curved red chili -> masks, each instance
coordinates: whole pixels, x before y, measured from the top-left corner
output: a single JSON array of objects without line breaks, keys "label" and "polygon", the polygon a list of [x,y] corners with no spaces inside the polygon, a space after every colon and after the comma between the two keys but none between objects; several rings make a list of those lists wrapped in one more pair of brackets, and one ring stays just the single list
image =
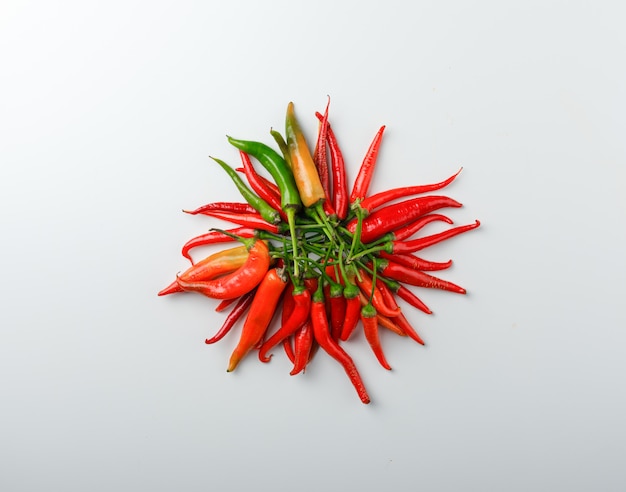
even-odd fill
[{"label": "curved red chili", "polygon": [[266,274],[258,287],[251,304],[249,312],[243,327],[240,339],[231,356],[227,370],[227,372],[232,372],[237,366],[242,359],[251,350],[261,341],[270,323],[275,312],[276,307],[287,284],[286,280],[281,272],[275,268],[271,268]]},{"label": "curved red chili", "polygon": [[314,352],[314,341],[313,330],[309,317],[306,322],[297,330],[294,336],[294,358],[293,362],[294,366],[290,373],[292,376],[305,371],[306,366],[311,359]]},{"label": "curved red chili", "polygon": [[462,233],[472,230],[480,226],[480,221],[476,220],[474,224],[470,224],[453,228],[439,233],[409,241],[393,241],[393,254],[397,253],[401,254],[412,253],[426,248]]},{"label": "curved red chili", "polygon": [[364,328],[364,332],[366,339],[380,364],[387,370],[391,370],[391,368],[387,361],[383,352],[379,337],[378,328],[378,319],[376,310],[372,304],[370,303],[362,307],[360,317]]},{"label": "curved red chili", "polygon": [[386,260],[382,260],[379,265],[379,269],[382,275],[391,279],[411,285],[428,288],[440,289],[462,294],[466,293],[465,289],[451,282],[437,278],[419,270],[410,269],[405,266]]},{"label": "curved red chili", "polygon": [[380,147],[385,126],[383,125],[376,134],[365,156],[354,184],[350,198],[350,203],[355,203],[359,199],[363,199],[367,195],[374,171],[378,153]]},{"label": "curved red chili", "polygon": [[280,229],[279,225],[272,224],[263,219],[259,213],[244,213],[220,212],[208,211],[203,213],[206,215],[217,218],[247,227],[263,230],[274,233],[278,233]]},{"label": "curved red chili", "polygon": [[352,359],[338,344],[331,336],[325,309],[325,304],[322,291],[318,289],[315,293],[311,305],[311,322],[315,339],[319,344],[327,353],[341,364],[353,385],[362,402],[366,404],[370,403],[370,399],[356,367]]},{"label": "curved red chili", "polygon": [[[184,257],[190,260],[193,265],[195,263],[189,253],[190,250],[197,247],[218,243],[236,241],[231,235],[225,234],[221,231],[211,231],[193,238],[186,242],[183,246],[181,252]],[[255,232],[254,228],[242,227],[231,229],[224,231],[230,234],[245,238],[251,238],[255,236]]]},{"label": "curved red chili", "polygon": [[252,291],[240,297],[236,305],[226,318],[222,326],[213,337],[205,340],[205,344],[212,344],[217,342],[223,338],[243,315],[247,312],[252,302],[254,296],[255,290]]},{"label": "curved red chili", "polygon": [[410,254],[389,254],[383,251],[382,250],[379,254],[381,258],[396,262],[409,268],[425,271],[437,271],[449,268],[452,264],[452,260],[448,260],[447,262],[435,262],[423,259]]},{"label": "curved red chili", "polygon": [[[333,208],[339,220],[344,220],[347,216],[349,204],[349,194],[344,159],[331,125],[327,121],[327,131],[328,145],[330,153],[332,176],[332,190]],[[321,121],[324,117],[318,111],[316,114],[317,118]]]},{"label": "curved red chili", "polygon": [[192,215],[206,215],[207,212],[230,212],[240,214],[254,214],[258,213],[256,209],[247,203],[233,202],[214,202],[202,206],[194,210],[183,210],[183,212]]},{"label": "curved red chili", "polygon": [[[446,207],[462,207],[460,203],[450,198],[443,196],[427,196],[414,198],[378,209],[369,215],[362,222],[361,239],[362,243],[368,243],[377,239],[381,236],[398,228],[418,218],[435,210]],[[353,220],[346,226],[350,232],[354,233],[356,229],[357,221]]]},{"label": "curved red chili", "polygon": [[381,294],[378,288],[373,286],[372,278],[364,270],[360,270],[360,280],[357,276],[357,283],[361,289],[366,298],[371,298],[374,308],[383,315],[389,317],[397,317],[400,313],[400,308],[393,309],[389,308],[385,303]]},{"label": "curved red chili", "polygon": [[435,221],[442,221],[452,225],[453,221],[449,218],[440,214],[428,214],[417,219],[393,231],[394,240],[405,240],[412,236],[428,224]]},{"label": "curved red chili", "polygon": [[248,154],[240,150],[240,155],[243,166],[243,171],[252,189],[263,199],[272,206],[275,210],[279,212],[283,220],[287,220],[287,216],[283,210],[281,205],[280,194],[276,186],[275,190],[269,186],[268,182],[261,177],[255,170]]},{"label": "curved red chili", "polygon": [[[420,344],[424,346],[424,342],[422,339],[412,326],[408,321],[402,312],[399,316],[394,319],[399,328],[403,330],[405,334]],[[395,307],[398,306],[391,290],[384,282],[380,282],[379,286],[387,304],[391,307]]]}]

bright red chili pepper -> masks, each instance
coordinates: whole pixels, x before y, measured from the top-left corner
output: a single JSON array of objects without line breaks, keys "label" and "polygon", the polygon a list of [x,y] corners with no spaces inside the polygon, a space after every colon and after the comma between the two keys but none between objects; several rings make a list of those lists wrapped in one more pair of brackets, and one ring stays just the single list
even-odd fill
[{"label": "bright red chili pepper", "polygon": [[[428,196],[414,198],[378,209],[362,220],[361,240],[364,244],[374,241],[384,234],[395,230],[414,220],[435,210],[446,207],[462,207],[460,203],[450,198],[442,196]],[[357,221],[354,219],[348,223],[347,228],[350,232],[354,233],[356,229]]]},{"label": "bright red chili pepper", "polygon": [[272,348],[278,344],[285,338],[291,335],[305,323],[309,316],[311,299],[309,291],[303,287],[296,287],[291,294],[287,294],[292,298],[294,305],[292,311],[287,320],[283,322],[279,330],[274,333],[269,339],[264,342],[259,352],[259,359],[264,362],[269,362],[271,355],[268,358],[267,354]]},{"label": "bright red chili pepper", "polygon": [[435,221],[442,221],[452,225],[452,220],[445,216],[440,214],[428,214],[417,219],[393,231],[392,233],[394,240],[405,240],[412,236],[428,224]]},{"label": "bright red chili pepper", "polygon": [[[333,208],[339,220],[343,220],[347,217],[349,202],[349,196],[345,165],[342,153],[340,149],[335,135],[330,124],[331,123],[327,123],[327,131],[328,145],[330,153],[332,176],[332,190]],[[317,112],[316,115],[320,121],[325,117]]]},{"label": "bright red chili pepper", "polygon": [[383,352],[379,337],[378,328],[378,319],[376,310],[372,304],[369,303],[362,307],[360,318],[364,328],[364,332],[366,339],[380,364],[387,370],[391,370],[391,368],[387,361]]},{"label": "bright red chili pepper", "polygon": [[277,187],[274,184],[274,188],[270,187],[267,180],[264,180],[262,176],[259,175],[254,168],[250,158],[245,152],[239,150],[243,166],[243,171],[251,187],[256,193],[276,210],[280,213],[283,220],[287,220],[287,217],[281,206],[280,193]]},{"label": "bright red chili pepper", "polygon": [[379,270],[385,277],[411,285],[428,288],[433,288],[445,290],[461,294],[467,293],[465,289],[451,282],[437,278],[419,270],[415,270],[399,264],[386,260],[382,260],[379,264]]},{"label": "bright red chili pepper", "polygon": [[220,312],[226,309],[231,305],[239,300],[239,298],[235,298],[231,299],[225,299],[221,301],[215,309],[216,312]]},{"label": "bright red chili pepper", "polygon": [[480,223],[477,219],[474,224],[470,224],[456,227],[443,232],[420,238],[414,240],[404,241],[393,241],[393,253],[405,254],[415,252],[426,248],[467,231],[472,230],[480,226]]},{"label": "bright red chili pepper", "polygon": [[401,298],[414,307],[418,309],[427,314],[432,314],[432,311],[420,300],[415,294],[405,287],[398,283],[395,284],[393,289],[396,294]]},{"label": "bright red chili pepper", "polygon": [[378,153],[380,147],[385,126],[383,125],[378,131],[367,152],[361,166],[353,187],[350,197],[350,202],[355,203],[357,199],[363,199],[367,195],[374,171]]},{"label": "bright red chili pepper", "polygon": [[258,287],[253,300],[247,317],[243,327],[240,339],[231,356],[227,370],[227,372],[232,372],[237,366],[242,359],[251,350],[261,341],[269,325],[275,312],[276,307],[287,284],[286,280],[282,273],[275,268],[271,268],[266,274]]},{"label": "bright red chili pepper", "polygon": [[397,188],[381,192],[364,198],[360,204],[364,210],[371,211],[391,201],[398,199],[405,198],[409,196],[421,194],[438,190],[448,186],[458,175],[461,172],[462,168],[452,176],[441,182],[433,184],[422,185]]},{"label": "bright red chili pepper", "polygon": [[294,336],[294,358],[293,362],[294,366],[290,373],[292,376],[305,371],[306,366],[311,359],[314,353],[314,342],[313,329],[309,318],[296,332]]},{"label": "bright red chili pepper", "polygon": [[183,210],[183,212],[192,215],[196,215],[200,214],[205,215],[209,212],[230,212],[240,214],[254,214],[258,213],[257,210],[247,203],[233,202],[214,202],[202,206],[194,210]]},{"label": "bright red chili pepper", "polygon": [[[189,253],[190,250],[196,247],[204,246],[218,243],[236,241],[233,237],[220,231],[212,231],[193,238],[183,245],[181,253],[186,258],[190,260],[193,265],[195,263]],[[255,236],[255,231],[253,228],[241,227],[225,230],[230,234],[245,238],[251,238]]]},{"label": "bright red chili pepper", "polygon": [[322,291],[318,289],[313,296],[313,300],[311,306],[311,322],[315,339],[319,344],[327,353],[341,364],[357,392],[362,402],[366,404],[371,401],[356,367],[351,357],[332,339],[325,310],[325,304]]},{"label": "bright red chili pepper", "polygon": [[375,309],[380,313],[388,317],[397,317],[400,313],[400,308],[393,309],[389,308],[385,303],[381,294],[378,288],[373,286],[372,279],[366,271],[362,270],[360,272],[360,280],[357,276],[357,283],[364,295],[369,299],[371,295],[371,300]]},{"label": "bright red chili pepper", "polygon": [[319,129],[316,144],[313,155],[313,160],[318,172],[321,184],[326,194],[326,198],[331,198],[330,187],[329,169],[328,165],[326,148],[327,144],[328,110],[330,100],[329,98]]},{"label": "bright red chili pepper", "polygon": [[218,212],[208,211],[203,214],[227,221],[246,227],[263,230],[274,233],[278,233],[280,230],[280,225],[271,224],[264,219],[257,213],[241,213],[243,214],[228,212]]},{"label": "bright red chili pepper", "polygon": [[437,271],[449,268],[452,264],[452,260],[448,260],[447,262],[435,262],[423,259],[410,254],[389,254],[383,251],[382,250],[379,254],[381,258],[396,262],[396,263],[401,264],[410,268],[425,271]]},{"label": "bright red chili pepper", "polygon": [[181,275],[177,280],[179,285],[183,290],[197,292],[212,298],[225,299],[239,297],[250,291],[258,285],[264,277],[269,267],[270,262],[270,258],[268,246],[262,240],[241,240],[244,241],[254,241],[251,243],[244,243],[249,249],[249,254],[244,264],[232,273],[210,280],[203,281],[201,280],[187,279]]},{"label": "bright red chili pepper", "polygon": [[223,338],[231,329],[242,316],[246,313],[250,306],[254,297],[256,290],[252,290],[239,298],[236,305],[226,318],[222,326],[212,338],[204,340],[206,344],[212,344],[217,342]]},{"label": "bright red chili pepper", "polygon": [[[424,345],[424,342],[406,318],[402,312],[398,317],[394,318],[394,321],[403,332],[411,338],[422,345]],[[386,303],[392,308],[398,306],[391,290],[384,282],[379,282],[378,284]]]},{"label": "bright red chili pepper", "polygon": [[294,337],[292,336],[284,339],[282,343],[285,353],[289,359],[292,364],[293,364],[295,360],[295,356],[292,345],[291,340]]}]

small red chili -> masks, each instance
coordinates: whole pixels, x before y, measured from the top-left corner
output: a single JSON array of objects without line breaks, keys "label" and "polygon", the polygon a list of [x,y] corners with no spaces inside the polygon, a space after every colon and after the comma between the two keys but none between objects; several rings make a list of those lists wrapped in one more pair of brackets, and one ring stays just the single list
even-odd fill
[{"label": "small red chili", "polygon": [[387,361],[383,352],[379,337],[377,311],[371,303],[369,303],[362,307],[360,317],[364,328],[364,332],[366,339],[379,362],[386,370],[391,370],[391,368]]},{"label": "small red chili", "polygon": [[366,297],[371,298],[374,308],[380,313],[388,317],[397,317],[400,313],[400,308],[393,309],[389,308],[385,303],[381,293],[378,288],[373,286],[372,278],[364,270],[360,270],[360,280],[357,276],[357,283]]},{"label": "small red chili", "polygon": [[440,289],[462,294],[466,293],[465,289],[451,282],[437,278],[419,270],[415,270],[399,264],[386,260],[381,260],[379,264],[379,270],[382,275],[391,279],[411,285],[428,288]]},{"label": "small red chili", "polygon": [[206,344],[212,344],[217,342],[223,338],[231,329],[242,316],[246,313],[250,306],[254,297],[256,290],[254,290],[242,296],[238,299],[237,303],[225,320],[222,326],[212,338],[204,340]]},{"label": "small red chili", "polygon": [[246,238],[252,238],[255,234],[255,228],[239,227],[237,228],[225,230],[229,234],[225,234],[221,231],[212,231],[193,238],[183,245],[181,252],[184,257],[190,260],[193,265],[194,262],[188,251],[194,248],[218,243],[236,241],[230,234]]},{"label": "small red chili", "polygon": [[457,227],[443,232],[420,238],[414,240],[404,241],[393,241],[393,254],[397,253],[401,254],[412,253],[426,248],[462,233],[472,230],[480,226],[480,222],[476,219],[475,223]]},{"label": "small red chili", "polygon": [[372,179],[379,150],[382,140],[383,133],[386,126],[382,126],[375,136],[365,156],[354,184],[350,198],[350,202],[354,203],[359,199],[363,199],[367,194]]},{"label": "small red chili", "polygon": [[271,224],[261,217],[261,215],[257,213],[241,213],[208,211],[202,215],[206,215],[227,221],[246,227],[263,230],[274,233],[278,233],[280,230],[280,225]]},{"label": "small red chili", "polygon": [[[335,135],[329,122],[327,128],[328,145],[330,153],[332,176],[332,190],[333,208],[339,220],[344,220],[347,215],[349,203],[348,188],[345,165],[343,155],[340,149]],[[315,114],[320,121],[325,117],[319,113]]]},{"label": "small red chili", "polygon": [[294,358],[293,362],[294,366],[290,373],[292,376],[305,371],[306,366],[310,361],[314,353],[314,342],[313,329],[309,318],[296,332],[294,336]]},{"label": "small red chili", "polygon": [[379,254],[381,258],[396,262],[409,268],[425,271],[437,271],[449,268],[452,264],[452,260],[448,260],[447,262],[435,262],[423,259],[410,254],[389,254],[383,251],[382,250]]},{"label": "small red chili", "polygon": [[[398,327],[404,331],[404,333],[414,340],[424,346],[424,342],[402,313],[393,320],[397,323]],[[398,306],[391,290],[384,282],[377,283],[387,304],[391,307]]]},{"label": "small red chili", "polygon": [[194,210],[183,210],[183,212],[192,215],[205,215],[209,212],[230,212],[240,214],[256,214],[257,210],[247,203],[233,202],[214,202],[202,206]]}]

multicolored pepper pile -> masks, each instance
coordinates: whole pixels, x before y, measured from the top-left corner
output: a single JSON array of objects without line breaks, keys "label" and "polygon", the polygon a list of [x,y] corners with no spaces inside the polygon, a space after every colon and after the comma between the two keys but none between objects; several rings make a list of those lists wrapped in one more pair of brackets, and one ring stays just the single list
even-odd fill
[{"label": "multicolored pepper pile", "polygon": [[[440,195],[422,195],[447,187],[461,171],[439,183],[404,187],[368,195],[385,126],[380,128],[366,154],[350,192],[343,157],[328,119],[328,104],[323,115],[316,113],[319,123],[318,139],[312,153],[295,116],[293,103],[289,103],[286,116],[285,138],[275,130],[270,131],[281,153],[263,143],[228,137],[229,142],[239,150],[243,167],[234,169],[220,159],[212,158],[229,175],[246,202],[213,202],[187,213],[204,215],[224,220],[238,226],[227,230],[215,229],[190,240],[182,247],[182,254],[193,264],[158,295],[182,292],[196,292],[221,301],[215,311],[231,310],[219,331],[205,343],[212,344],[223,338],[237,322],[245,318],[239,341],[231,356],[227,371],[233,371],[244,357],[255,349],[261,362],[269,362],[272,350],[281,343],[293,366],[292,375],[303,372],[319,347],[341,364],[363,403],[369,403],[370,399],[355,364],[343,347],[359,324],[376,358],[385,369],[390,369],[380,344],[379,331],[381,327],[424,344],[399,307],[397,297],[428,315],[432,312],[407,286],[442,289],[462,294],[466,292],[462,287],[427,273],[448,268],[452,262],[434,262],[415,256],[416,252],[479,226],[479,222],[447,229],[439,233],[413,238],[426,224],[437,221],[453,224],[448,217],[434,212],[445,207],[462,207],[456,200]],[[194,263],[189,251],[199,246],[238,241],[240,246],[229,248]],[[273,180],[265,178],[255,170],[251,157],[263,166]],[[281,311],[281,319],[274,329],[272,321],[277,311]]]}]

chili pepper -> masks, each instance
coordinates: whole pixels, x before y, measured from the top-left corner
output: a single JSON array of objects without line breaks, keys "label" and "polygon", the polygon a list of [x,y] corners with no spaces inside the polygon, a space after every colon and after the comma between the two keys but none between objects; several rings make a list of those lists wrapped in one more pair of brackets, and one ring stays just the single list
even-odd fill
[{"label": "chili pepper", "polygon": [[381,260],[379,264],[379,270],[384,276],[407,284],[421,287],[441,289],[461,294],[465,294],[466,290],[459,286],[448,281],[437,278],[419,270],[410,269],[405,266],[386,260]]},{"label": "chili pepper", "polygon": [[355,278],[354,271],[351,269],[343,268],[343,266],[340,262],[340,266],[342,266],[342,273],[344,277],[344,288],[343,293],[346,305],[345,317],[340,336],[340,340],[345,341],[348,339],[358,324],[361,307],[361,303],[359,297],[361,293],[359,288],[355,283]]},{"label": "chili pepper", "polygon": [[230,305],[239,300],[239,298],[235,298],[231,299],[225,299],[221,301],[215,309],[216,312],[220,312],[228,308]]},{"label": "chili pepper", "polygon": [[233,272],[214,279],[205,281],[189,279],[182,277],[178,277],[178,284],[184,290],[198,292],[206,296],[219,299],[227,299],[241,296],[250,291],[258,285],[264,277],[269,267],[270,259],[268,246],[262,240],[240,239],[249,250],[248,256],[244,264],[239,268]]},{"label": "chili pepper", "polygon": [[[423,346],[424,342],[411,325],[402,312],[400,315],[393,319],[400,329],[404,331],[404,333]],[[393,308],[398,306],[391,290],[384,282],[377,283],[381,291],[387,305]]]},{"label": "chili pepper", "polygon": [[331,198],[330,189],[330,185],[329,172],[326,147],[327,143],[327,136],[328,116],[329,98],[319,129],[318,136],[313,157],[313,161],[317,169],[321,184],[327,198]]},{"label": "chili pepper", "polygon": [[[225,234],[220,231],[212,231],[193,238],[183,245],[181,253],[186,258],[190,260],[193,265],[194,261],[188,252],[193,248],[217,243],[234,241],[235,239],[230,235]],[[255,234],[255,230],[251,228],[240,227],[225,231],[231,234],[246,238],[252,238]]]},{"label": "chili pepper", "polygon": [[396,199],[405,198],[409,196],[435,191],[443,188],[449,185],[458,175],[462,169],[461,167],[454,175],[441,182],[433,184],[422,185],[397,188],[381,192],[370,196],[363,199],[360,204],[361,208],[370,211]]},{"label": "chili pepper", "polygon": [[406,333],[391,319],[377,313],[378,324],[400,336],[406,336]]},{"label": "chili pepper", "polygon": [[209,211],[222,212],[245,213],[257,213],[257,210],[247,203],[231,202],[214,202],[202,206],[194,210],[183,210],[183,212],[191,215],[204,214]]},{"label": "chili pepper", "polygon": [[326,267],[326,273],[332,281],[329,288],[328,297],[328,303],[330,314],[329,316],[331,329],[331,335],[335,341],[339,339],[345,319],[346,309],[346,301],[343,295],[344,288],[337,280],[334,266],[330,265]]},{"label": "chili pepper", "polygon": [[383,125],[376,134],[365,156],[354,184],[350,198],[350,202],[354,203],[359,199],[363,199],[367,194],[372,178],[379,150],[382,140],[383,133],[386,127]]},{"label": "chili pepper", "polygon": [[432,311],[411,291],[399,283],[393,283],[390,287],[393,292],[412,306],[422,311],[427,314],[432,314]]},{"label": "chili pepper", "polygon": [[476,228],[480,226],[480,223],[477,219],[474,224],[470,224],[456,227],[443,232],[420,238],[414,240],[404,241],[393,241],[393,253],[405,254],[415,252],[426,248],[462,233]]},{"label": "chili pepper", "polygon": [[313,329],[309,318],[305,322],[295,333],[294,339],[295,343],[294,358],[293,362],[294,366],[290,373],[292,376],[304,371],[314,352],[314,342]]},{"label": "chili pepper", "polygon": [[295,357],[291,342],[291,338],[293,338],[293,336],[284,339],[282,344],[285,352],[291,363],[293,364],[295,360]]},{"label": "chili pepper", "polygon": [[453,221],[444,215],[436,214],[428,214],[413,221],[404,226],[397,229],[392,233],[395,240],[404,240],[412,236],[426,225],[434,221],[442,221],[452,225]]},{"label": "chili pepper", "polygon": [[263,219],[260,214],[256,213],[245,214],[241,214],[229,212],[216,212],[211,211],[203,213],[205,215],[217,218],[246,227],[263,230],[274,233],[280,232],[280,225],[272,224]]},{"label": "chili pepper", "polygon": [[291,168],[291,162],[290,162],[288,146],[285,140],[281,134],[277,130],[271,129],[270,132],[278,146],[289,168]]},{"label": "chili pepper", "polygon": [[263,199],[250,190],[239,176],[236,171],[223,161],[212,156],[211,158],[220,165],[229,176],[236,186],[243,197],[261,216],[266,221],[273,224],[280,222],[281,218],[277,211],[273,208]]},{"label": "chili pepper", "polygon": [[222,275],[233,272],[245,264],[249,256],[248,250],[245,245],[214,253],[189,268],[179,276],[180,277],[167,287],[157,294],[161,296],[183,291],[179,284],[179,279],[185,280],[190,282],[199,281],[210,280]]},{"label": "chili pepper", "polygon": [[378,288],[374,287],[372,279],[363,269],[359,272],[361,279],[357,278],[357,283],[364,295],[369,298],[371,295],[371,300],[375,309],[380,313],[388,317],[395,317],[399,315],[401,309],[392,309],[386,306],[382,296]]},{"label": "chili pepper", "polygon": [[435,271],[447,269],[452,265],[452,260],[448,260],[447,262],[435,262],[423,259],[410,254],[389,254],[383,251],[382,250],[379,254],[381,258],[393,261],[409,268],[425,271]]},{"label": "chili pepper", "polygon": [[255,345],[261,341],[270,323],[275,312],[276,307],[287,284],[286,280],[282,273],[275,268],[271,268],[265,275],[258,287],[251,305],[250,310],[243,327],[240,339],[231,356],[227,370],[227,372],[232,372],[237,366],[241,360]]},{"label": "chili pepper", "polygon": [[323,202],[326,198],[326,194],[322,186],[319,175],[315,166],[304,136],[295,115],[293,102],[290,102],[287,109],[286,120],[286,137],[293,174],[302,202],[307,207],[313,207]]},{"label": "chili pepper", "polygon": [[243,168],[239,168],[235,170],[242,169],[252,189],[274,209],[286,218],[286,214],[282,210],[281,205],[280,194],[277,187],[265,179],[256,172],[248,155],[244,151],[239,151],[241,159],[243,164]]},{"label": "chili pepper", "polygon": [[364,332],[366,339],[380,364],[387,370],[392,370],[385,358],[380,341],[378,331],[378,319],[376,310],[372,304],[369,303],[362,307],[360,317],[364,328]]},{"label": "chili pepper", "polygon": [[205,344],[212,344],[217,342],[223,338],[243,315],[247,312],[253,300],[256,289],[255,289],[241,296],[233,309],[226,318],[220,330],[211,338],[205,340]]},{"label": "chili pepper", "polygon": [[[345,220],[348,210],[348,187],[345,166],[343,156],[338,144],[334,133],[330,124],[327,122],[328,144],[330,152],[331,166],[333,208],[339,220]],[[321,121],[325,117],[316,111],[317,118]]]},{"label": "chili pepper", "polygon": [[308,318],[310,310],[311,297],[309,291],[305,288],[300,286],[295,288],[290,296],[294,303],[292,312],[286,321],[284,319],[282,325],[278,331],[272,335],[269,339],[265,341],[259,352],[259,359],[264,362],[268,362],[271,356],[267,356],[268,351],[284,339],[292,334],[304,324]]},{"label": "chili pepper", "polygon": [[356,367],[350,356],[332,339],[326,315],[322,290],[319,289],[314,292],[311,308],[311,322],[315,339],[319,344],[327,353],[341,364],[357,392],[362,402],[366,404],[371,401]]},{"label": "chili pepper", "polygon": [[[375,240],[381,236],[402,226],[424,215],[444,207],[461,207],[462,205],[456,201],[450,198],[442,196],[425,196],[411,199],[381,208],[373,212],[362,221],[361,240],[364,244]],[[353,220],[348,223],[347,228],[350,232],[354,233],[356,229],[357,221]]]}]

